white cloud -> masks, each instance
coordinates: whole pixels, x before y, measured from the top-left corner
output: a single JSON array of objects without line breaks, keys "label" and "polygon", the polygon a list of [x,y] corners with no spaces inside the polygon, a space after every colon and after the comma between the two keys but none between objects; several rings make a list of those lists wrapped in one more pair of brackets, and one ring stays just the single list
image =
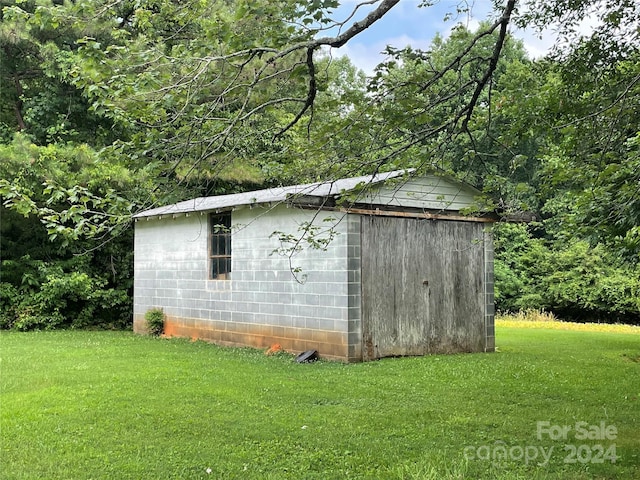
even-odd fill
[{"label": "white cloud", "polygon": [[357,38],[339,49],[332,49],[332,55],[337,56],[345,56],[349,57],[354,65],[368,74],[372,74],[374,69],[377,65],[385,60],[384,52],[388,44],[396,48],[403,48],[409,45],[417,49],[427,49],[431,41],[424,39],[417,39],[404,35],[397,37],[391,37],[382,39],[373,43],[368,43],[358,42]]},{"label": "white cloud", "polygon": [[549,52],[556,42],[556,31],[549,29],[539,33],[529,31],[517,30],[513,32],[514,37],[522,40],[525,50],[531,59],[538,59],[543,57]]},{"label": "white cloud", "polygon": [[355,43],[349,43],[341,48],[337,49],[331,49],[331,55],[339,57],[347,56],[356,67],[364,71],[367,75],[371,75],[376,65],[378,65],[382,58],[380,54],[381,49],[374,45],[353,42]]},{"label": "white cloud", "polygon": [[[561,30],[559,25],[555,24],[540,32],[532,30],[525,30],[519,29],[514,31],[513,35],[523,41],[525,49],[531,58],[536,59],[540,58],[549,53],[558,42],[558,32]],[[575,34],[577,38],[590,36],[601,23],[596,14],[593,13],[585,18],[575,27]]]}]

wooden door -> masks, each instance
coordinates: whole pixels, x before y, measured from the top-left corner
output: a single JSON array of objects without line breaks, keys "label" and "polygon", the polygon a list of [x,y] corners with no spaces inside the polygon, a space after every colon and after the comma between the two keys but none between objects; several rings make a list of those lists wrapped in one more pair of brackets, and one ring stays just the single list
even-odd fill
[{"label": "wooden door", "polygon": [[372,216],[362,218],[361,244],[362,260],[362,323],[364,360],[393,356],[483,350],[485,339],[484,316],[484,264],[483,225],[470,222],[444,221]]}]

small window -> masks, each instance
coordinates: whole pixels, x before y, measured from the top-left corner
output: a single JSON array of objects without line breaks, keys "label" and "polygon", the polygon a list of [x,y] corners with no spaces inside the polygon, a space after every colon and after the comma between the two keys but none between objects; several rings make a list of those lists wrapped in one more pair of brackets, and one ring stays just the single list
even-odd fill
[{"label": "small window", "polygon": [[231,212],[222,214],[211,214],[209,220],[209,231],[210,279],[227,279],[228,275],[231,270]]}]

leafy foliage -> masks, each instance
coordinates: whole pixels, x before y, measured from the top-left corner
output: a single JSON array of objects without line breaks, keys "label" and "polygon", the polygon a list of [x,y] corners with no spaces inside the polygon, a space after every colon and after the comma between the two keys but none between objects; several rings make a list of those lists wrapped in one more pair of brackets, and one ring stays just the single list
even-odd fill
[{"label": "leafy foliage", "polygon": [[163,311],[161,308],[149,309],[145,314],[145,320],[147,324],[147,327],[152,335],[159,336],[164,332],[165,316]]},{"label": "leafy foliage", "polygon": [[551,311],[561,317],[582,320],[594,320],[630,322],[640,324],[640,268],[623,262],[603,245],[590,246],[587,242],[578,240],[554,243],[541,238],[535,238],[525,225],[501,224],[496,227],[496,262],[495,266],[497,307],[503,311],[515,311],[533,309]]},{"label": "leafy foliage", "polygon": [[[127,183],[127,176],[116,164],[108,168],[96,160],[95,153],[88,145],[49,145],[43,148],[33,144],[23,135],[17,133],[12,144],[0,145],[0,154],[4,161],[0,166],[1,230],[2,238],[0,249],[3,291],[7,292],[3,300],[2,327],[22,330],[93,326],[122,328],[130,323],[132,276],[131,232],[125,230],[130,203],[114,192]],[[107,236],[113,236],[109,243],[98,249]]]},{"label": "leafy foliage", "polygon": [[91,326],[114,327],[122,328],[127,322],[117,315],[117,309],[127,305],[128,300],[126,291],[114,288],[105,288],[108,282],[98,277],[90,277],[87,273],[74,271],[65,272],[60,265],[51,265],[41,261],[35,261],[28,257],[23,257],[19,263],[9,260],[3,260],[3,269],[9,269],[9,275],[17,270],[22,276],[22,283],[19,287],[4,281],[0,284],[3,293],[1,327],[20,330],[47,329],[62,327],[81,328]]}]

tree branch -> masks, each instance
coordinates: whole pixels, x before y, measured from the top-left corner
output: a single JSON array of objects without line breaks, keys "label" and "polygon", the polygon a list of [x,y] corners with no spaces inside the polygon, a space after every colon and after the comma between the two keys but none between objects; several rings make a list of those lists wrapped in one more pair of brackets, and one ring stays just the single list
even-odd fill
[{"label": "tree branch", "polygon": [[311,42],[310,48],[316,48],[323,45],[327,45],[336,48],[343,46],[352,38],[371,26],[373,24],[381,18],[393,7],[400,1],[398,0],[383,0],[379,6],[368,14],[361,22],[355,22],[349,29],[335,37],[323,37]]},{"label": "tree branch", "polygon": [[497,66],[500,56],[507,34],[507,28],[511,19],[511,15],[515,7],[516,0],[508,0],[503,15],[491,28],[490,32],[494,31],[500,25],[500,33],[494,48],[492,56],[490,60],[489,65],[483,77],[478,83],[471,99],[466,107],[466,115],[462,124],[462,129],[467,130],[468,124],[471,118],[474,109],[484,88],[493,74]]},{"label": "tree branch", "polygon": [[317,86],[315,72],[315,66],[313,60],[314,49],[310,47],[307,51],[307,62],[306,60],[309,76],[309,85],[307,97],[305,103],[296,116],[291,122],[274,135],[274,140],[276,140],[297,123],[307,110],[313,106],[317,92]]}]

